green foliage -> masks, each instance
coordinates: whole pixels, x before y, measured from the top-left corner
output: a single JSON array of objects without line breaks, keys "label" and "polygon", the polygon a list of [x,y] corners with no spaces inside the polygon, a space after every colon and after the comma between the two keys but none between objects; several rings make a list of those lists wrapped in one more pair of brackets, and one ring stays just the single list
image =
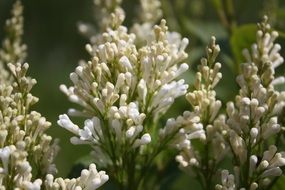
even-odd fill
[{"label": "green foliage", "polygon": [[237,71],[241,63],[245,61],[242,52],[245,48],[250,48],[250,47],[256,40],[256,34],[257,28],[256,24],[247,24],[234,28],[234,29],[230,38],[230,44],[233,55],[235,59],[235,68]]},{"label": "green foliage", "polygon": [[276,184],[272,186],[271,190],[279,190],[284,189],[285,185],[285,176],[284,175],[280,177],[277,179],[277,180]]}]

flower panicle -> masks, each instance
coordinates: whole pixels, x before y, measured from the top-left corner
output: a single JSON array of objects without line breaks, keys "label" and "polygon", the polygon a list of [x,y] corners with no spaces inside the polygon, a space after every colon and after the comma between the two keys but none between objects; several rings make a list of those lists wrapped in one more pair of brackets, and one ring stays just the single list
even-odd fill
[{"label": "flower panicle", "polygon": [[[70,109],[68,114],[72,116],[87,117],[82,128],[71,122],[68,116],[64,114],[59,117],[58,124],[62,127],[72,132],[75,136],[70,139],[73,144],[87,144],[93,147],[92,155],[96,158],[97,163],[106,168],[122,168],[120,172],[114,173],[114,177],[121,183],[126,183],[127,180],[121,181],[121,178],[127,178],[132,176],[126,176],[126,172],[135,171],[135,180],[138,180],[139,171],[140,167],[132,168],[125,172],[127,159],[133,159],[138,162],[137,165],[142,167],[144,163],[150,162],[151,156],[144,156],[146,160],[140,159],[138,155],[159,154],[154,151],[161,149],[153,146],[160,146],[160,143],[153,142],[154,136],[158,131],[158,129],[152,129],[153,124],[157,122],[170,107],[176,98],[186,94],[188,86],[183,79],[176,79],[189,68],[188,64],[182,62],[189,56],[185,51],[188,44],[188,39],[177,37],[175,43],[171,41],[165,19],[161,21],[159,25],[152,26],[146,35],[152,36],[150,40],[142,45],[138,45],[136,40],[137,36],[136,33],[130,33],[127,28],[119,21],[115,22],[116,28],[109,25],[103,33],[98,35],[97,42],[86,45],[86,49],[92,58],[88,61],[84,61],[80,62],[78,67],[70,74],[70,78],[73,84],[70,88],[62,84],[60,88],[69,99],[72,102],[81,106],[82,110]],[[136,155],[131,158],[130,152]]]},{"label": "flower panicle", "polygon": [[228,116],[227,123],[229,127],[227,134],[228,141],[235,159],[235,167],[237,171],[234,175],[235,177],[236,189],[255,189],[268,186],[272,182],[274,178],[282,174],[280,167],[284,165],[284,154],[278,151],[272,139],[279,138],[278,135],[281,131],[281,127],[280,118],[283,112],[284,106],[284,92],[277,91],[274,86],[278,83],[274,80],[282,81],[284,77],[279,77],[275,78],[275,68],[284,62],[279,52],[281,48],[279,44],[273,43],[279,34],[275,31],[271,31],[271,27],[268,23],[268,19],[265,15],[263,22],[258,24],[257,39],[257,43],[252,45],[251,54],[249,50],[244,50],[244,55],[247,61],[241,65],[241,74],[237,76],[237,82],[240,87],[239,93],[236,97],[235,102],[227,102],[226,111]]},{"label": "flower panicle", "polygon": [[[206,58],[202,58],[196,74],[196,79],[193,86],[194,90],[186,94],[186,98],[192,107],[192,111],[185,111],[182,116],[180,116],[176,119],[169,119],[167,122],[165,127],[160,132],[161,137],[165,139],[174,134],[175,134],[174,141],[173,139],[169,139],[175,147],[179,150],[179,154],[176,156],[176,160],[182,170],[191,175],[204,175],[205,179],[207,178],[209,184],[211,185],[214,183],[209,175],[211,169],[212,175],[216,172],[214,163],[218,164],[225,156],[227,151],[228,151],[227,144],[222,134],[227,128],[225,115],[220,114],[220,110],[222,105],[220,100],[216,100],[216,93],[214,89],[220,80],[222,76],[220,71],[221,65],[216,59],[220,51],[220,47],[216,43],[215,37],[212,37],[209,45],[206,49]],[[191,142],[192,141],[201,140],[205,150],[199,151]],[[206,167],[210,170],[205,170]]]},{"label": "flower panicle", "polygon": [[26,45],[22,43],[23,27],[24,22],[23,13],[23,8],[22,4],[20,0],[17,0],[14,4],[11,12],[12,16],[11,18],[6,21],[6,24],[5,29],[7,34],[9,34],[3,41],[1,50],[0,51],[0,62],[3,64],[13,63],[24,62],[24,61],[26,57],[27,53],[26,54],[27,47]]},{"label": "flower panicle", "polygon": [[[0,81],[0,143],[0,189],[9,189],[40,190],[44,186],[43,181],[46,177],[46,175],[51,176],[57,173],[57,171],[54,160],[59,150],[58,141],[45,133],[47,129],[51,126],[50,122],[38,112],[32,110],[32,106],[38,102],[38,98],[32,95],[31,91],[36,82],[36,80],[26,75],[29,67],[28,63],[23,63],[26,55],[26,46],[22,44],[23,24],[23,7],[20,0],[15,2],[12,11],[12,17],[6,21],[7,36],[4,40],[2,48],[0,51],[0,70],[1,74]],[[104,183],[107,179],[107,175],[102,172],[102,180],[98,182],[97,178],[91,179],[97,172],[91,164],[91,168],[94,174],[87,180],[96,181],[97,187]],[[59,189],[58,184],[51,189]],[[77,188],[84,185],[78,182]],[[64,184],[61,188],[67,188]],[[5,71],[7,75],[2,75]]]}]

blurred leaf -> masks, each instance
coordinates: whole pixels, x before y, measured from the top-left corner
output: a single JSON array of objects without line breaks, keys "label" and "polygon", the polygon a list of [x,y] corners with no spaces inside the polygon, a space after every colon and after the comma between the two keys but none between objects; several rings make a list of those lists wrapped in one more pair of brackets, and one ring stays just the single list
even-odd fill
[{"label": "blurred leaf", "polygon": [[87,168],[84,166],[85,165],[79,163],[79,164],[74,165],[69,173],[67,177],[70,178],[76,178],[80,176],[82,170]]},{"label": "blurred leaf", "polygon": [[271,189],[272,190],[281,190],[285,188],[285,176],[283,175],[280,177],[279,178],[275,184]]},{"label": "blurred leaf", "polygon": [[197,180],[198,179],[196,179],[185,174],[180,174],[180,175],[176,180],[174,184],[173,182],[173,185],[169,187],[169,189],[174,190],[180,190],[189,189],[196,190],[200,190],[202,189],[200,185]]},{"label": "blurred leaf", "polygon": [[280,37],[285,39],[285,31],[278,31]]},{"label": "blurred leaf", "polygon": [[193,68],[194,65],[196,70],[196,65],[200,63],[200,59],[204,56],[205,56],[205,47],[200,47],[202,46],[198,47],[191,48],[189,52],[187,53],[189,54],[188,58],[186,62],[190,64]]},{"label": "blurred leaf", "polygon": [[280,8],[276,10],[276,13],[279,19],[285,18],[285,8]]},{"label": "blurred leaf", "polygon": [[222,10],[223,9],[221,0],[211,0],[211,1],[213,5],[216,9],[217,10]]},{"label": "blurred leaf", "polygon": [[235,58],[236,68],[239,68],[239,65],[244,59],[242,55],[242,50],[246,48],[250,48],[250,47],[256,40],[256,34],[257,28],[255,24],[245,24],[247,25],[242,25],[234,29],[232,35],[230,39],[230,44],[234,58]]},{"label": "blurred leaf", "polygon": [[228,55],[222,52],[221,52],[220,56],[221,58],[221,62],[227,66],[229,67],[229,69],[233,72],[230,74],[237,74],[237,70],[236,72],[234,65],[234,60]]},{"label": "blurred leaf", "polygon": [[213,35],[218,39],[225,38],[227,37],[227,33],[223,26],[219,22],[215,22],[211,21],[212,22],[192,21],[187,20],[189,19],[184,19],[184,21],[183,23],[188,32],[197,37],[205,44],[209,44],[208,43],[212,35],[213,37]]},{"label": "blurred leaf", "polygon": [[76,164],[81,164],[87,167],[92,163],[94,162],[94,158],[91,154],[87,154],[82,156],[76,161]]}]

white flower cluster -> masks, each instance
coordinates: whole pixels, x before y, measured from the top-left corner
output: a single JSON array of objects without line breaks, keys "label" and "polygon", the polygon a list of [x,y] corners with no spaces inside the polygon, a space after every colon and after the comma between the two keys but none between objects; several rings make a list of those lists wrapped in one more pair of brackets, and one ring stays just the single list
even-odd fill
[{"label": "white flower cluster", "polygon": [[[274,90],[274,85],[284,81],[283,77],[274,78],[275,68],[281,64],[284,59],[279,55],[280,45],[273,43],[278,35],[276,31],[270,31],[270,26],[267,22],[267,16],[265,20],[259,25],[259,29],[257,33],[257,44],[253,44],[252,49],[252,56],[247,49],[244,52],[247,62],[241,65],[241,74],[237,77],[237,81],[240,87],[239,95],[236,96],[236,103],[229,102],[226,109],[228,117],[227,123],[230,128],[226,134],[235,159],[235,167],[236,189],[255,189],[269,185],[273,178],[282,174],[280,167],[285,165],[285,154],[277,152],[277,148],[273,145],[267,147],[280,137],[276,136],[281,130],[280,122],[278,117],[284,108],[285,104],[285,93]],[[223,186],[219,186],[219,190]]]},{"label": "white flower cluster", "polygon": [[5,27],[7,34],[8,32],[11,36],[9,38],[5,38],[2,45],[3,47],[0,52],[1,60],[2,64],[7,63],[13,62],[14,63],[18,62],[22,62],[25,60],[26,56],[26,51],[27,47],[26,45],[22,43],[22,39],[21,37],[23,34],[23,21],[24,19],[22,15],[23,11],[23,8],[20,1],[16,1],[13,8],[12,14],[12,18],[7,20],[6,23],[6,27]]},{"label": "white flower cluster", "polygon": [[[98,22],[96,22],[100,25],[96,28],[91,24],[86,23],[82,22],[78,26],[80,33],[87,37],[92,45],[98,45],[105,42],[102,41],[102,37],[101,33],[105,32],[109,28],[118,28],[123,22],[125,18],[125,13],[121,6],[123,0],[94,0],[95,10],[94,12]],[[140,0],[140,5],[137,12],[139,13],[136,20],[130,30],[130,31],[136,35],[135,44],[140,47],[144,45],[148,41],[152,41],[154,38],[154,34],[150,33],[157,22],[159,22],[162,16],[161,4],[160,0]],[[172,32],[179,37],[174,39],[179,41],[181,37],[177,32]]]},{"label": "white flower cluster", "polygon": [[[248,169],[249,178],[253,181],[250,183],[249,190],[255,190],[259,188],[260,187],[264,187],[269,185],[272,177],[277,177],[282,175],[282,171],[280,167],[285,165],[285,154],[284,152],[280,153],[277,153],[277,148],[275,145],[271,145],[268,150],[266,150],[263,154],[263,155],[262,159],[260,159],[255,155],[251,155],[249,159],[249,171]],[[221,179],[222,184],[220,185],[216,185],[216,190],[244,190],[249,189],[244,187],[240,188],[241,185],[239,180],[237,180],[240,175],[241,170],[237,167],[234,168],[235,174],[236,175],[229,174],[228,170],[224,170],[221,172],[222,180]]]},{"label": "white flower cluster", "polygon": [[22,44],[22,40],[21,37],[23,33],[23,15],[22,17],[23,8],[21,5],[20,1],[16,1],[13,8],[12,15],[12,19],[7,20],[5,29],[10,35],[10,37],[3,40],[2,47],[3,47],[0,51],[0,83],[4,82],[6,81],[7,83],[9,77],[9,73],[5,70],[5,64],[8,63],[13,62],[11,63],[23,62],[26,56],[26,50],[27,48],[25,44]]},{"label": "white flower cluster", "polygon": [[[252,46],[251,51],[247,50],[243,51],[246,61],[241,67],[241,73],[237,78],[237,82],[240,87],[239,95],[236,96],[235,102],[227,102],[226,107],[226,115],[220,113],[222,105],[221,101],[216,99],[216,93],[214,89],[222,77],[220,63],[215,62],[220,50],[213,37],[207,51],[207,57],[202,59],[197,72],[193,91],[187,94],[186,98],[192,107],[192,111],[186,111],[176,119],[168,119],[164,128],[158,130],[156,126],[160,117],[167,111],[177,97],[185,94],[188,87],[183,80],[175,79],[189,68],[185,63],[179,64],[188,56],[184,51],[188,43],[188,39],[181,39],[180,34],[168,31],[164,19],[159,26],[154,26],[162,14],[160,1],[141,0],[140,14],[138,22],[133,24],[130,33],[121,25],[125,17],[124,12],[120,7],[121,1],[101,1],[97,4],[109,11],[110,15],[104,22],[109,23],[102,27],[103,34],[97,34],[90,38],[91,44],[86,46],[87,51],[91,54],[92,58],[88,63],[82,62],[70,76],[74,86],[68,88],[62,84],[61,89],[71,101],[80,105],[85,109],[81,110],[69,109],[69,115],[88,117],[82,129],[71,122],[66,114],[60,116],[59,124],[77,135],[70,140],[75,144],[90,144],[94,149],[93,155],[101,165],[105,167],[112,166],[117,169],[125,166],[126,154],[132,151],[145,155],[160,149],[160,145],[171,145],[180,151],[176,158],[183,170],[199,177],[205,189],[214,187],[219,165],[229,151],[234,155],[234,175],[230,175],[227,169],[223,171],[222,185],[216,185],[217,189],[254,189],[268,185],[273,178],[280,174],[280,168],[283,164],[283,153],[275,151],[270,159],[265,158],[262,167],[259,159],[267,149],[272,150],[274,138],[281,130],[281,112],[284,112],[285,100],[285,92],[278,92],[274,86],[285,82],[285,77],[275,77],[275,68],[284,62],[279,52],[281,48],[279,44],[273,43],[279,34],[271,29],[266,19],[259,26],[257,34],[257,43]],[[161,144],[157,147],[152,147],[153,143]],[[141,165],[136,162],[136,167],[140,169]],[[153,136],[159,132],[159,139]]]},{"label": "white flower cluster", "polygon": [[98,44],[102,43],[101,37],[102,38],[101,34],[104,32],[109,28],[116,28],[121,25],[125,18],[125,14],[123,9],[121,7],[122,0],[94,0],[94,7],[95,11],[94,11],[97,22],[99,26],[95,28],[92,24],[81,22],[79,23],[78,28],[80,33],[89,39],[91,44]]},{"label": "white flower cluster", "polygon": [[[179,149],[180,154],[176,156],[176,159],[179,163],[181,168],[191,174],[198,174],[194,172],[199,170],[209,185],[210,187],[213,182],[212,178],[215,173],[214,169],[219,162],[223,159],[227,151],[227,147],[222,134],[227,127],[225,123],[226,119],[224,115],[218,116],[222,101],[216,100],[216,92],[213,90],[223,75],[220,72],[221,64],[215,61],[220,51],[219,47],[215,42],[215,38],[212,37],[211,42],[207,50],[207,58],[202,58],[196,76],[196,80],[194,86],[195,90],[186,94],[186,98],[190,103],[193,109],[192,112],[187,111],[181,116],[176,119],[176,121],[172,119],[168,120],[166,127],[161,130],[161,135],[165,138],[177,131],[175,139],[173,142],[175,146]],[[197,148],[191,144],[191,140],[195,139],[199,139],[202,140],[203,148]]]},{"label": "white flower cluster", "polygon": [[[61,85],[61,90],[68,96],[71,101],[84,107],[83,113],[77,110],[71,109],[69,113],[72,115],[95,115],[101,118],[106,118],[123,119],[130,125],[134,124],[141,125],[145,116],[148,115],[157,118],[160,114],[165,112],[173,102],[175,98],[185,94],[188,86],[184,84],[184,80],[175,81],[176,78],[188,69],[188,65],[185,63],[178,65],[181,60],[185,59],[187,55],[184,50],[189,40],[184,39],[178,47],[176,44],[169,44],[166,39],[167,28],[166,23],[163,19],[160,26],[155,27],[154,32],[157,40],[137,50],[134,44],[135,34],[128,34],[126,28],[122,26],[115,30],[110,30],[103,35],[107,42],[93,47],[89,45],[85,46],[92,56],[92,60],[87,63],[81,63],[70,76],[74,86],[68,88],[64,85]],[[127,114],[129,108],[134,113]],[[118,102],[118,106],[114,106]],[[139,113],[140,109],[143,113]]]},{"label": "white flower cluster", "polygon": [[138,14],[139,19],[138,22],[134,23],[131,29],[132,32],[136,34],[136,44],[139,45],[143,45],[146,41],[150,41],[153,37],[152,35],[146,35],[161,18],[162,16],[161,4],[160,0],[140,0],[140,5],[139,16]]},{"label": "white flower cluster", "polygon": [[[77,136],[71,138],[72,144],[90,144],[93,148],[93,155],[95,156],[97,164],[106,167],[114,167],[124,172],[127,163],[128,157],[133,156],[129,153],[134,151],[134,154],[143,154],[154,149],[147,146],[153,140],[153,135],[157,134],[158,129],[154,127],[158,120],[169,108],[177,97],[184,95],[187,91],[188,85],[184,84],[184,80],[176,80],[180,75],[188,69],[187,63],[181,63],[187,56],[185,49],[188,44],[188,39],[185,38],[181,40],[178,36],[178,41],[174,43],[168,41],[168,29],[166,25],[166,21],[162,20],[160,24],[153,27],[152,31],[147,31],[146,36],[153,36],[152,40],[144,43],[141,47],[136,44],[136,35],[128,32],[127,28],[117,23],[106,29],[106,32],[97,36],[97,41],[91,45],[86,45],[86,48],[92,57],[90,61],[81,63],[70,76],[73,86],[68,88],[64,85],[60,85],[60,89],[68,96],[69,100],[83,107],[84,110],[70,109],[68,113],[72,116],[88,117],[82,128],[72,123],[67,115],[60,115],[58,124]],[[133,169],[138,170],[141,164],[145,164],[143,160],[138,161],[134,160],[139,166]],[[119,178],[121,174],[114,174],[115,178]],[[155,142],[152,146],[158,146]]]},{"label": "white flower cluster", "polygon": [[[22,190],[39,190],[43,188],[42,184],[47,175],[46,181],[50,181],[52,175],[57,172],[54,162],[54,159],[59,149],[57,140],[53,141],[51,136],[46,135],[45,132],[51,125],[41,114],[35,111],[31,111],[31,107],[39,100],[30,93],[32,87],[36,84],[36,80],[26,76],[29,65],[19,63],[24,60],[26,55],[25,46],[21,44],[21,38],[23,31],[23,8],[20,1],[16,1],[12,10],[12,18],[7,21],[6,25],[8,34],[4,41],[2,49],[0,51],[0,65],[1,73],[6,73],[5,77],[1,78],[0,89],[0,190],[9,189]],[[109,178],[103,171],[98,173],[94,165],[91,165],[89,171],[84,171],[81,177],[75,180],[67,180],[56,179],[54,184],[46,182],[45,189],[50,189],[54,190],[59,189],[63,190],[68,189],[96,189]],[[86,184],[90,184],[88,187]]]},{"label": "white flower cluster", "polygon": [[[223,170],[221,173],[221,179],[222,185],[216,185],[216,190],[236,190],[235,178],[234,175],[231,174],[230,175],[228,170]],[[251,189],[249,190],[253,190],[255,189]]]},{"label": "white flower cluster", "polygon": [[159,0],[140,0],[141,9],[140,14],[140,20],[145,23],[151,23],[155,24],[161,17],[162,16],[161,3]]},{"label": "white flower cluster", "polygon": [[[23,18],[22,16],[23,8],[20,1],[16,1],[12,10],[12,18],[6,22],[7,33],[10,34],[4,41],[2,49],[0,51],[0,59],[3,70],[6,66],[9,70],[4,70],[7,74],[5,78],[1,81],[0,88],[0,151],[1,163],[0,188],[17,188],[29,186],[28,184],[33,184],[37,186],[39,179],[32,183],[32,169],[29,163],[34,163],[34,171],[36,175],[43,176],[47,173],[55,173],[56,169],[53,162],[58,150],[57,142],[51,143],[51,137],[44,134],[44,131],[48,129],[51,124],[43,117],[38,113],[34,111],[30,111],[30,107],[39,100],[29,92],[37,81],[25,76],[28,69],[28,64],[21,64],[17,61],[23,61],[26,55],[25,46],[21,44],[21,36],[23,32]],[[27,154],[33,152],[32,156]]]},{"label": "white flower cluster", "polygon": [[[157,156],[165,157],[161,153],[171,145],[179,152],[175,158],[181,169],[196,177],[204,189],[231,190],[255,190],[269,188],[282,173],[281,167],[285,165],[285,153],[278,150],[277,142],[279,141],[283,127],[285,108],[285,91],[280,92],[275,89],[276,85],[285,83],[285,77],[275,77],[275,69],[284,62],[279,52],[282,47],[274,42],[278,35],[277,31],[272,31],[266,16],[257,31],[257,43],[252,45],[251,51],[243,50],[246,62],[241,65],[241,74],[236,78],[240,89],[235,101],[226,103],[225,114],[221,114],[222,102],[216,98],[215,88],[221,79],[221,64],[216,61],[220,48],[213,36],[206,50],[207,58],[202,58],[197,72],[193,90],[187,93],[188,85],[179,76],[188,69],[188,65],[182,62],[189,56],[185,51],[189,39],[181,38],[180,34],[169,32],[164,19],[159,25],[155,25],[162,15],[160,0],[140,0],[141,6],[140,22],[134,24],[130,32],[122,24],[125,17],[124,11],[120,6],[123,0],[95,0],[94,3],[101,8],[99,14],[101,18],[100,34],[90,32],[91,28],[84,24],[80,25],[80,31],[90,36],[90,43],[85,46],[91,57],[88,62],[82,61],[70,75],[72,86],[61,85],[60,88],[72,103],[79,105],[79,109],[69,109],[67,114],[59,115],[58,125],[75,135],[69,140],[76,145],[86,144],[92,147],[92,155],[97,165],[110,171],[112,177],[120,189],[146,188],[153,189],[156,185],[156,176],[150,174],[153,170],[164,169],[170,159],[166,158],[165,165]],[[11,189],[22,190],[96,190],[110,178],[104,171],[98,171],[95,164],[90,164],[88,169],[82,170],[78,178],[71,179],[55,178],[56,168],[54,160],[59,148],[58,141],[44,133],[51,125],[41,114],[30,109],[39,100],[30,93],[37,80],[26,76],[29,65],[23,62],[26,56],[26,46],[22,45],[21,38],[23,31],[23,8],[20,1],[15,2],[12,12],[12,18],[7,21],[6,26],[9,34],[0,50],[0,190]],[[177,98],[184,95],[191,106],[191,111],[186,111],[175,119],[171,118],[167,120],[165,127],[160,128],[161,119]],[[220,171],[219,167],[223,160],[233,158],[232,174],[227,170]],[[82,127],[72,122],[69,116],[84,117],[84,123]],[[216,185],[216,175],[221,172],[221,183]],[[230,152],[231,156],[225,156]]]},{"label": "white flower cluster", "polygon": [[[97,8],[96,11],[97,9],[95,16],[97,16],[99,21],[101,32],[103,32],[109,27],[116,27],[120,25],[123,21],[125,17],[124,11],[121,7],[122,0],[94,0],[95,8]],[[99,11],[99,15],[98,13]]]},{"label": "white flower cluster", "polygon": [[[0,149],[0,156],[2,168],[1,166],[0,171],[0,190],[10,189],[21,190],[19,189],[28,190],[40,190],[43,188],[49,190],[77,190],[81,189],[90,190],[94,190],[98,188],[103,184],[110,178],[106,175],[104,171],[97,172],[95,164],[89,165],[89,170],[85,169],[81,171],[81,176],[75,179],[68,179],[58,178],[54,179],[54,175],[50,174],[45,175],[41,173],[37,173],[44,179],[44,185],[41,178],[35,179],[33,181],[32,170],[36,169],[32,168],[28,159],[28,153],[25,149],[25,144],[22,140],[22,142],[18,142],[16,146],[12,145],[4,147]],[[44,171],[44,168],[38,168],[39,171]],[[45,152],[43,153],[49,154],[49,152]]]},{"label": "white flower cluster", "polygon": [[271,85],[281,84],[285,82],[284,76],[276,77],[274,76],[276,68],[281,65],[284,61],[283,57],[278,53],[281,49],[280,44],[274,42],[278,36],[278,31],[270,31],[271,27],[268,23],[268,19],[266,15],[263,22],[259,24],[259,29],[257,33],[257,43],[253,44],[251,50],[251,55],[249,50],[245,49],[243,54],[246,59],[247,63],[254,63],[254,65],[258,67],[260,73],[262,67],[262,74],[260,74],[260,79],[265,88],[267,88]]},{"label": "white flower cluster", "polygon": [[44,183],[45,187],[46,190],[93,190],[97,189],[109,179],[108,175],[106,175],[104,171],[102,171],[98,172],[94,163],[89,166],[89,170],[85,169],[81,171],[81,176],[75,179],[67,179],[59,178],[53,179],[55,178],[51,175],[47,175],[46,179]]}]

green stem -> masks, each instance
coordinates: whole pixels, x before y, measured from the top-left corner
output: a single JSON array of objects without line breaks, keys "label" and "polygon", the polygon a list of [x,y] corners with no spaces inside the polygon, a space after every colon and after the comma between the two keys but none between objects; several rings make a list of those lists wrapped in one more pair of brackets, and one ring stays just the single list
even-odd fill
[{"label": "green stem", "polygon": [[267,187],[268,190],[272,189],[273,187],[276,183],[280,177],[280,176],[276,177],[270,182],[270,183]]},{"label": "green stem", "polygon": [[210,166],[209,159],[209,143],[207,142],[205,146],[205,150],[206,154],[205,157],[205,161],[204,165],[206,165],[206,170],[201,169],[204,171],[202,172],[205,179],[205,180],[206,186],[205,184],[206,189],[204,190],[208,190],[213,189],[213,185],[212,180],[213,180],[212,178],[214,170],[213,166]]}]

